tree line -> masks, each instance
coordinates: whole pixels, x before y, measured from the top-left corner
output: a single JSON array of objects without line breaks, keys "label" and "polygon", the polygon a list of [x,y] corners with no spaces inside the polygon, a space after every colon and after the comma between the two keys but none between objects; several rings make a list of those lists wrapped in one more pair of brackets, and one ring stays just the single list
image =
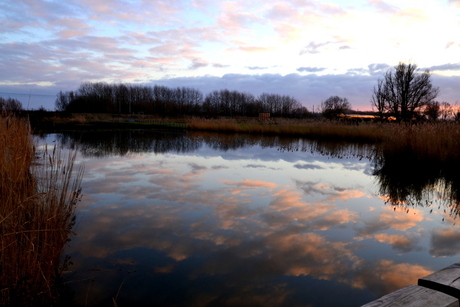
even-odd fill
[{"label": "tree line", "polygon": [[117,113],[124,114],[137,113],[152,114],[160,116],[196,115],[203,116],[256,116],[260,113],[269,113],[273,116],[284,117],[296,117],[300,118],[312,115],[306,107],[302,106],[300,102],[290,96],[264,93],[256,97],[252,94],[224,89],[211,92],[205,96],[198,90],[186,87],[171,88],[157,85],[152,86],[140,85],[110,84],[102,82],[84,82],[76,91],[58,92],[55,104],[56,111],[78,113]]},{"label": "tree line", "polygon": [[[140,113],[171,117],[184,115],[207,116],[211,117],[222,116],[256,116],[260,113],[269,113],[273,117],[285,117],[303,118],[315,116],[295,98],[285,95],[263,93],[257,97],[252,94],[225,89],[213,91],[205,96],[198,90],[186,87],[171,88],[157,85],[152,86],[124,84],[110,84],[103,82],[85,82],[75,91],[59,92],[55,101],[55,111],[74,113],[116,113],[123,114]],[[382,119],[394,118],[398,121],[409,121],[414,119],[443,120],[454,119],[460,122],[460,110],[446,102],[440,102],[435,100],[441,90],[431,84],[431,73],[427,70],[420,72],[415,64],[401,63],[388,70],[373,89],[371,99],[371,107],[377,111],[371,113],[377,115]],[[330,119],[338,119],[340,114],[346,114],[352,112],[351,105],[345,97],[332,96],[321,102],[320,110],[323,116]],[[20,112],[22,108],[22,103],[15,99],[0,98],[0,112]]]}]

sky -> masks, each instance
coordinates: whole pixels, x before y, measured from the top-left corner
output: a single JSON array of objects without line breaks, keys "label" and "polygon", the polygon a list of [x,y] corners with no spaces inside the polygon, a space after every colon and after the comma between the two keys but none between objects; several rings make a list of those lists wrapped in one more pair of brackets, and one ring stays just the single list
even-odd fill
[{"label": "sky", "polygon": [[354,110],[370,110],[372,90],[384,73],[400,62],[416,64],[421,70],[429,69],[432,73],[432,84],[440,88],[438,100],[460,105],[460,0],[267,0],[263,1],[239,0],[229,1],[205,0],[4,0],[0,2],[0,97],[19,99],[27,109],[37,109],[41,106],[52,110],[58,91],[76,91],[82,82],[97,82],[190,87],[200,90],[204,95],[214,90],[227,89],[258,95],[265,93],[288,95],[295,98],[310,110],[332,95],[348,98]]}]

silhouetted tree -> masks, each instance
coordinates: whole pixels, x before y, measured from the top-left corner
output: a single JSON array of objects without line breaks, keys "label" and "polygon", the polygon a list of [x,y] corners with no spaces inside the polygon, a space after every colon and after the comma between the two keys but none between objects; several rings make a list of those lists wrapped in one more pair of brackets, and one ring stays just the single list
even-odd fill
[{"label": "silhouetted tree", "polygon": [[440,107],[440,103],[437,101],[432,101],[434,102],[430,102],[426,105],[423,113],[428,117],[428,119],[435,121],[439,118],[441,109]]},{"label": "silhouetted tree", "polygon": [[443,120],[453,119],[454,113],[452,105],[446,102],[442,102],[440,106],[440,118]]},{"label": "silhouetted tree", "polygon": [[23,110],[22,105],[22,104],[19,100],[11,98],[6,99],[2,97],[0,97],[0,112],[10,112],[15,113],[19,112]]},{"label": "silhouetted tree", "polygon": [[57,97],[55,101],[55,110],[57,111],[64,112],[68,111],[70,103],[74,98],[74,93],[72,92],[64,92],[64,94],[61,90],[57,95]]},{"label": "silhouetted tree", "polygon": [[373,93],[371,100],[373,108],[374,107],[376,107],[378,115],[382,119],[384,118],[386,111],[384,95],[379,93],[383,93],[384,89],[384,81],[379,79],[378,82],[377,88],[374,88],[374,95]]},{"label": "silhouetted tree", "polygon": [[331,96],[326,100],[322,102],[321,103],[321,111],[324,117],[331,119],[337,118],[338,115],[341,114],[348,112],[351,108],[351,105],[346,98],[342,98],[337,96]]},{"label": "silhouetted tree", "polygon": [[372,103],[377,109],[379,113],[395,116],[399,120],[410,120],[421,111],[423,107],[432,102],[438,96],[439,89],[432,86],[430,78],[431,75],[428,69],[421,73],[418,72],[417,65],[411,64],[400,63],[392,69],[388,70],[383,80],[378,80],[378,85],[373,90]]}]

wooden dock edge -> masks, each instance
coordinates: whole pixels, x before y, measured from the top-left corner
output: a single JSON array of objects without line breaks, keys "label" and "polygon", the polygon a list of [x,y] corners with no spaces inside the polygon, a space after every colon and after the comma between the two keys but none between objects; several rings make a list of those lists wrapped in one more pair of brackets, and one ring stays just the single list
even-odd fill
[{"label": "wooden dock edge", "polygon": [[376,300],[361,306],[364,307],[382,307],[386,306],[407,307],[453,307],[455,306],[460,307],[459,298],[460,300],[460,263],[455,263],[455,264],[440,270],[418,280],[418,285],[411,285],[386,295]]},{"label": "wooden dock edge", "polygon": [[366,304],[362,307],[381,307],[385,306],[400,307],[442,307],[459,307],[459,300],[449,295],[427,288],[416,285],[410,285],[406,287],[386,295],[376,300]]}]

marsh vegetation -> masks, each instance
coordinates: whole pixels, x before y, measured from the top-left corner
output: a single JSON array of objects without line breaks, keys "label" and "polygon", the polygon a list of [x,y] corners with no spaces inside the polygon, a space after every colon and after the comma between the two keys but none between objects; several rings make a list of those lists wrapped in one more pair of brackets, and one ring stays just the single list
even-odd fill
[{"label": "marsh vegetation", "polygon": [[75,219],[75,206],[81,195],[80,184],[82,176],[82,168],[74,172],[73,167],[76,153],[64,155],[57,147],[37,149],[32,139],[29,122],[4,113],[0,118],[0,304],[6,306],[35,306],[52,304],[58,300],[58,290],[60,274],[65,267],[67,261],[61,261],[62,252],[70,237]]}]

